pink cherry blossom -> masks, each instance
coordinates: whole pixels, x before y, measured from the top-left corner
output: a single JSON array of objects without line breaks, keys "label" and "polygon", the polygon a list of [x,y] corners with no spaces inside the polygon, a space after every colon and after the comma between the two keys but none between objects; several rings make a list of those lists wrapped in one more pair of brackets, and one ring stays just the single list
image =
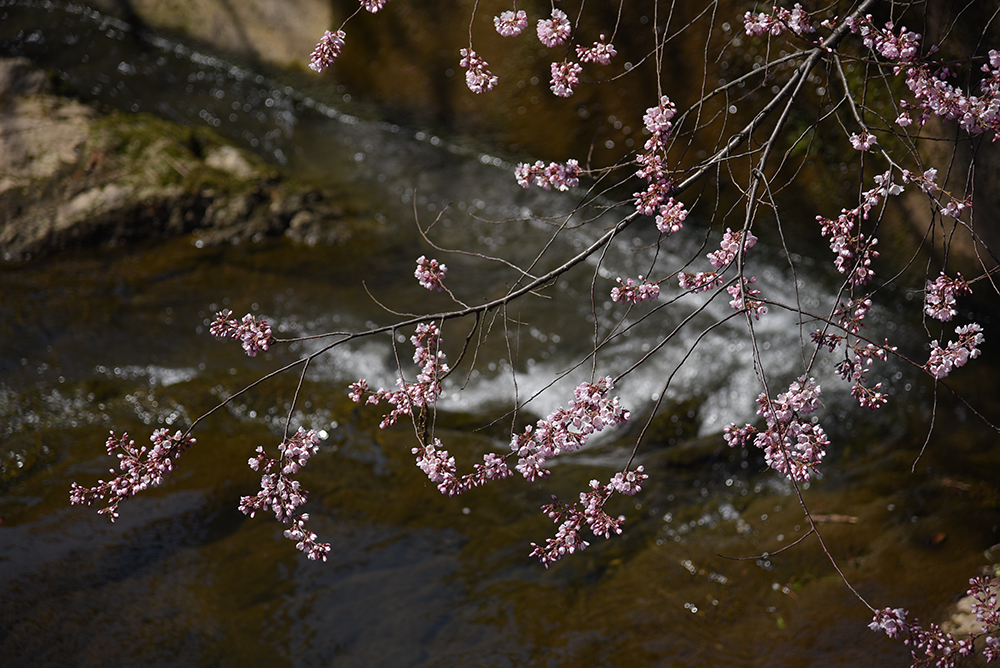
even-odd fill
[{"label": "pink cherry blossom", "polygon": [[636,284],[630,277],[623,282],[620,277],[616,279],[620,287],[612,288],[611,295],[612,300],[616,302],[627,302],[632,304],[636,304],[643,301],[656,299],[660,293],[659,286],[655,283],[651,283],[646,279],[640,275]]},{"label": "pink cherry blossom", "polygon": [[682,204],[671,197],[673,186],[666,163],[667,143],[672,131],[672,120],[676,112],[676,105],[665,96],[662,96],[657,106],[648,108],[643,118],[645,127],[650,136],[644,146],[645,152],[638,156],[637,161],[640,167],[636,174],[640,178],[646,181],[648,185],[645,191],[635,193],[635,208],[643,215],[657,215],[656,225],[660,231],[669,233],[676,232],[681,229],[687,213]]},{"label": "pink cherry blossom", "polygon": [[434,290],[441,291],[444,289],[443,280],[447,273],[447,266],[439,263],[436,259],[432,259],[428,260],[424,255],[417,259],[417,267],[414,273],[421,286],[429,290]]},{"label": "pink cherry blossom", "polygon": [[829,238],[831,250],[836,254],[835,265],[840,273],[847,274],[852,285],[859,286],[866,284],[875,275],[870,265],[880,254],[873,248],[878,242],[877,238],[867,236],[857,231],[861,221],[868,219],[871,210],[875,207],[888,195],[896,196],[903,192],[903,187],[892,180],[891,171],[874,176],[876,187],[862,193],[861,201],[855,209],[842,209],[839,217],[835,220],[817,216],[822,235]]},{"label": "pink cherry blossom", "polygon": [[440,350],[441,338],[440,331],[435,323],[422,323],[417,326],[415,334],[409,339],[415,348],[413,360],[421,368],[415,382],[408,382],[401,377],[396,380],[396,390],[386,390],[381,388],[373,392],[369,387],[367,381],[363,379],[349,385],[349,397],[356,403],[364,402],[368,405],[377,405],[384,401],[394,407],[383,418],[379,427],[385,429],[397,423],[400,417],[414,415],[414,410],[435,404],[442,393],[441,379],[450,372],[444,352]]},{"label": "pink cherry blossom", "polygon": [[538,161],[532,165],[521,163],[515,169],[516,182],[524,188],[528,188],[533,184],[546,190],[556,189],[562,191],[579,186],[579,162],[574,159],[570,159],[564,164],[552,162],[548,164]]},{"label": "pink cherry blossom", "polygon": [[[96,501],[108,499],[109,504],[98,513],[108,515],[112,522],[119,516],[117,511],[120,503],[143,491],[160,485],[175,468],[175,460],[197,442],[188,434],[178,431],[171,436],[166,428],[154,430],[150,438],[152,447],[137,447],[134,441],[130,439],[127,433],[118,436],[112,431],[106,442],[107,455],[117,456],[121,473],[109,481],[99,480],[95,487],[87,488],[72,482],[70,497],[71,504],[93,505]],[[115,469],[109,469],[112,474],[116,473]]]},{"label": "pink cherry blossom", "polygon": [[656,226],[659,231],[669,234],[678,232],[682,229],[688,213],[683,203],[676,200],[671,197],[667,197],[660,205],[655,220]]},{"label": "pink cherry blossom", "polygon": [[582,67],[578,63],[570,61],[563,61],[558,63],[554,62],[550,64],[551,74],[551,83],[550,88],[555,95],[561,97],[569,97],[573,95],[575,87],[579,84],[579,75],[582,71]]},{"label": "pink cherry blossom", "polygon": [[272,511],[278,521],[292,526],[283,532],[286,538],[295,541],[297,549],[305,553],[309,559],[326,561],[331,545],[317,542],[316,534],[306,529],[305,525],[310,515],[297,511],[307,500],[308,492],[303,489],[300,482],[289,477],[299,471],[318,450],[319,436],[315,430],[306,430],[300,427],[295,434],[277,446],[281,454],[279,460],[269,457],[262,446],[257,447],[257,455],[249,460],[248,464],[253,471],[262,471],[261,488],[257,495],[241,497],[239,510],[251,518],[259,511]]},{"label": "pink cherry blossom", "polygon": [[361,6],[366,10],[371,13],[376,13],[382,9],[386,5],[389,0],[361,0]]},{"label": "pink cherry blossom", "polygon": [[956,333],[959,337],[957,341],[949,341],[946,348],[942,348],[937,340],[931,341],[931,352],[930,357],[924,368],[938,380],[949,375],[952,370],[963,366],[971,359],[977,358],[980,353],[979,347],[984,341],[981,326],[976,323],[972,323],[955,329]]},{"label": "pink cherry blossom", "polygon": [[743,278],[741,282],[730,286],[726,290],[733,298],[729,303],[732,308],[738,311],[744,311],[753,316],[759,321],[760,316],[766,313],[766,308],[763,303],[759,298],[761,294],[760,290],[750,288],[749,286],[757,281],[755,277]]},{"label": "pink cherry blossom", "polygon": [[953,280],[942,272],[935,281],[926,281],[924,305],[924,312],[930,317],[945,322],[949,321],[958,313],[955,309],[956,297],[971,294],[971,288],[959,273]]},{"label": "pink cherry blossom", "polygon": [[538,21],[536,31],[539,39],[545,46],[550,48],[564,44],[570,35],[571,31],[571,25],[565,13],[561,10],[557,9],[553,9],[550,19],[542,19]]},{"label": "pink cherry blossom", "polygon": [[780,35],[787,29],[799,36],[816,31],[808,14],[804,11],[800,4],[796,3],[791,11],[774,5],[771,14],[746,12],[743,18],[746,35],[757,36],[768,34],[772,36]]},{"label": "pink cherry blossom", "polygon": [[838,307],[834,312],[834,316],[838,318],[838,325],[846,331],[852,334],[858,334],[864,326],[864,320],[873,303],[869,297],[865,296],[852,300],[846,304],[841,302]]},{"label": "pink cherry blossom", "polygon": [[707,291],[721,286],[724,280],[723,276],[714,271],[693,273],[683,272],[678,275],[680,288],[697,292]]},{"label": "pink cherry blossom", "polygon": [[733,424],[725,429],[725,439],[731,447],[747,447],[752,437],[754,445],[764,451],[766,463],[773,469],[797,481],[808,481],[825,456],[829,442],[825,432],[819,424],[802,418],[818,409],[821,389],[814,379],[804,375],[789,385],[789,389],[771,400],[762,392],[757,399],[757,414],[764,418],[767,428],[760,432],[750,425],[741,428]]},{"label": "pink cherry blossom", "polygon": [[417,465],[428,477],[433,482],[438,483],[440,492],[447,493],[451,490],[450,495],[454,495],[459,490],[453,490],[456,479],[456,465],[454,457],[450,455],[448,451],[441,448],[441,441],[435,438],[433,443],[413,448],[412,453],[417,456]]},{"label": "pink cherry blossom", "polygon": [[615,492],[631,496],[641,491],[641,484],[649,477],[643,472],[645,467],[639,466],[633,471],[618,472],[606,486],[595,480],[591,480],[589,491],[579,493],[579,502],[571,505],[560,502],[554,495],[553,502],[542,507],[543,512],[559,525],[555,537],[547,539],[544,547],[532,542],[533,550],[529,556],[538,557],[546,568],[564,556],[586,549],[590,545],[582,536],[582,532],[586,527],[595,536],[607,539],[613,534],[620,535],[625,520],[624,516],[611,517],[603,508]]},{"label": "pink cherry blossom", "polygon": [[345,43],[345,33],[341,30],[334,32],[327,30],[316,46],[311,55],[309,68],[317,72],[321,73],[332,65],[341,52]]},{"label": "pink cherry blossom", "polygon": [[748,230],[745,243],[742,243],[742,229],[734,232],[728,227],[720,244],[720,250],[708,254],[708,258],[713,267],[720,269],[725,267],[732,263],[738,254],[742,251],[748,250],[756,244],[757,238]]},{"label": "pink cherry blossom", "polygon": [[217,313],[215,319],[210,327],[210,333],[219,338],[230,338],[240,340],[243,347],[248,356],[253,357],[260,351],[268,351],[272,338],[272,331],[265,318],[258,319],[250,314],[246,314],[240,322],[232,318],[232,311],[226,309]]},{"label": "pink cherry blossom", "polygon": [[616,492],[630,496],[633,496],[641,491],[641,484],[649,478],[644,472],[644,466],[639,465],[634,471],[617,472],[608,485]]},{"label": "pink cherry blossom", "polygon": [[523,10],[515,11],[504,11],[498,16],[494,17],[494,24],[497,31],[501,36],[508,37],[518,36],[528,25],[527,13]]},{"label": "pink cherry blossom", "polygon": [[982,578],[972,579],[967,594],[976,601],[973,605],[982,628],[981,632],[970,634],[967,638],[957,639],[950,633],[946,632],[937,624],[930,623],[925,626],[918,619],[911,617],[907,610],[886,608],[876,610],[869,628],[876,632],[883,631],[889,638],[900,639],[910,648],[914,666],[934,666],[938,668],[953,668],[961,658],[975,655],[975,639],[986,635],[983,653],[984,659],[989,662],[1000,658],[1000,643],[995,635],[998,629],[992,615],[996,615],[996,597],[990,593],[991,586]]},{"label": "pink cherry blossom", "polygon": [[854,149],[861,151],[868,151],[873,146],[877,144],[877,138],[873,135],[864,130],[861,134],[852,134],[850,137],[850,141]]},{"label": "pink cherry blossom", "polygon": [[478,94],[492,90],[498,82],[498,78],[491,73],[488,68],[488,63],[483,59],[473,50],[464,48],[459,52],[462,57],[460,64],[463,68],[466,68],[466,82],[469,89]]},{"label": "pink cherry blossom", "polygon": [[614,388],[610,376],[593,383],[584,383],[576,388],[573,400],[566,409],[561,409],[538,421],[533,428],[530,424],[522,434],[516,434],[511,441],[511,449],[518,457],[517,470],[529,480],[548,476],[549,471],[543,468],[545,460],[576,450],[583,446],[591,436],[607,427],[622,424],[630,418],[629,411],[622,407],[617,397],[609,398],[608,393]]},{"label": "pink cherry blossom", "polygon": [[851,394],[859,403],[861,407],[871,410],[875,410],[885,405],[888,400],[888,395],[882,391],[884,383],[878,382],[870,387],[865,384],[869,371],[875,360],[887,361],[889,353],[895,353],[897,348],[886,343],[880,346],[872,343],[862,343],[858,341],[848,344],[848,349],[854,355],[846,357],[835,366],[835,371],[844,379],[853,383]]},{"label": "pink cherry blossom", "polygon": [[581,62],[591,62],[605,65],[609,65],[612,57],[618,54],[613,45],[609,43],[605,43],[605,35],[601,34],[599,41],[594,42],[592,47],[585,47],[577,45],[576,49],[577,55]]},{"label": "pink cherry blossom", "polygon": [[915,174],[907,170],[903,170],[902,175],[902,179],[904,183],[914,182],[924,192],[930,194],[938,190],[938,186],[936,182],[937,176],[937,168],[930,168],[919,175]]}]

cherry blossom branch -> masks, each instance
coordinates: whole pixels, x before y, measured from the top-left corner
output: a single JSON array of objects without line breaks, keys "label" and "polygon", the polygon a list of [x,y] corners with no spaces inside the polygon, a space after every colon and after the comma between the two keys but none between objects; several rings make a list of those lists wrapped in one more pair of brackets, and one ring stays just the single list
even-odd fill
[{"label": "cherry blossom branch", "polygon": [[[350,386],[350,397],[361,404],[388,404],[382,427],[408,417],[416,433],[415,462],[443,494],[459,494],[517,472],[531,481],[547,477],[551,458],[576,451],[601,430],[626,422],[630,413],[611,392],[615,385],[678,339],[720,294],[728,294],[733,312],[704,327],[669,374],[623,467],[606,483],[594,479],[574,504],[554,499],[542,509],[556,524],[555,536],[531,547],[545,566],[588,546],[584,531],[606,538],[621,532],[624,520],[604,510],[614,494],[636,494],[647,477],[642,467],[632,468],[644,438],[678,372],[711,332],[742,315],[751,347],[750,359],[759,383],[755,424],[727,426],[723,438],[730,446],[759,447],[768,466],[789,480],[811,529],[782,552],[813,535],[845,585],[876,616],[871,628],[906,637],[929,658],[914,656],[914,662],[949,664],[947,656],[972,650],[931,626],[925,629],[900,610],[876,610],[855,590],[829,549],[803,494],[803,484],[818,472],[831,440],[814,416],[823,393],[812,371],[820,354],[842,354],[834,367],[861,407],[876,410],[888,400],[881,382],[869,383],[870,371],[893,355],[934,378],[933,410],[924,453],[936,420],[938,384],[952,390],[942,379],[980,355],[985,336],[978,322],[958,322],[953,337],[932,336],[928,319],[951,323],[974,282],[994,279],[984,253],[997,260],[975,227],[972,207],[974,159],[962,187],[954,189],[949,167],[938,186],[937,169],[922,162],[919,149],[940,138],[921,130],[933,116],[971,136],[1000,131],[1000,51],[990,51],[984,60],[933,62],[933,48],[921,52],[921,36],[903,26],[877,25],[869,13],[879,2],[864,0],[845,18],[823,21],[797,4],[743,15],[745,35],[769,40],[761,65],[707,90],[718,6],[710,2],[683,26],[673,27],[675,4],[664,19],[656,2],[651,27],[654,46],[641,60],[654,59],[657,95],[642,120],[648,138],[642,148],[607,167],[581,169],[579,161],[521,163],[512,176],[523,187],[579,192],[581,179],[594,179],[568,214],[539,220],[552,228],[529,261],[516,262],[467,249],[446,249],[430,237],[440,216],[425,229],[413,211],[420,237],[433,249],[502,264],[518,273],[501,297],[469,306],[448,288],[448,266],[429,256],[418,257],[414,277],[428,290],[446,292],[459,307],[430,314],[398,313],[371,296],[394,320],[389,325],[278,340],[264,319],[221,312],[211,326],[214,335],[237,340],[251,357],[279,342],[327,339],[319,347],[235,392],[173,437],[158,429],[152,451],[112,434],[106,446],[121,459],[122,474],[112,482],[71,490],[76,504],[109,499],[102,513],[116,515],[119,502],[161,481],[193,439],[190,435],[199,422],[260,383],[302,365],[275,460],[260,447],[248,464],[262,473],[261,492],[240,502],[242,511],[270,510],[290,527],[284,534],[311,558],[324,559],[329,548],[305,528],[305,493],[293,477],[318,447],[315,433],[300,429],[290,436],[292,418],[311,362],[336,347],[364,337],[389,334],[397,370],[395,387],[371,389],[363,378]],[[511,420],[510,452],[489,453],[466,474],[435,434],[436,406],[445,380],[472,349],[473,368],[484,343],[498,329],[510,360],[515,360],[518,321],[510,313],[511,304],[530,295],[543,296],[562,276],[587,260],[597,265],[590,280],[589,311],[594,324],[588,350],[524,400],[513,363],[514,407],[501,418]],[[811,151],[829,125],[859,152],[859,201],[829,218],[816,211],[817,230],[828,242],[842,280],[825,316],[805,309],[776,196],[806,173],[793,152],[809,132]],[[892,280],[902,277],[921,252],[933,249],[940,225],[944,257],[939,272],[928,259],[921,312],[931,348],[924,363],[862,334],[865,320],[886,280],[875,276],[876,236],[891,199],[906,187],[925,192],[932,216],[922,243]],[[583,42],[583,2],[572,20],[554,4],[525,36],[558,53],[549,64],[552,94],[569,98],[584,77],[584,65],[613,63],[623,1],[610,39]],[[682,111],[662,89],[668,41],[708,20],[700,98]],[[761,354],[758,320],[770,308],[790,311],[798,320],[801,375],[775,394],[775,381]],[[598,358],[612,343],[696,292],[714,291],[658,341],[614,374],[598,375]],[[605,321],[600,296],[615,239],[646,215],[661,233],[653,245],[656,251],[637,277],[617,277],[606,295],[625,307]],[[772,209],[795,289],[794,303],[782,303],[755,286],[750,256],[768,208]],[[715,176],[719,181],[700,248],[688,262],[664,268],[666,251]],[[605,211],[631,205],[634,209],[553,270],[536,271],[556,243],[572,229],[593,225]],[[591,379],[576,386],[572,399],[519,433],[515,427],[519,410],[589,362]],[[500,84],[484,58],[472,48],[477,1],[470,18],[468,48],[459,51],[468,89],[483,95]],[[804,131],[789,131],[789,119],[807,98],[805,86],[824,75],[827,90],[843,87],[843,96],[817,92],[825,102]],[[948,262],[953,243],[966,229],[984,273],[968,281]],[[447,362],[441,335],[445,322],[462,318],[473,319],[456,363]],[[326,32],[311,57],[314,70],[329,67],[345,46],[344,23],[338,32]],[[982,609],[988,651],[994,651],[998,622],[988,584],[969,583]],[[493,18],[493,27],[502,38],[515,38],[528,27],[528,13],[515,7]],[[760,94],[755,113],[732,133],[730,101],[751,100]],[[958,66],[982,66],[980,93],[952,83]],[[417,374],[408,374],[396,336],[411,328]],[[691,158],[698,137],[717,123],[722,126],[708,157]],[[851,84],[843,60],[850,58],[865,68],[861,86]],[[791,54],[773,57],[771,41],[783,35]],[[876,82],[888,92],[890,110],[868,91]],[[362,0],[358,11],[378,12],[387,0]],[[851,34],[866,51],[859,55],[840,45]],[[662,296],[661,287],[676,276],[681,292]],[[732,202],[721,194],[723,179],[740,191]],[[702,253],[713,268],[698,272],[694,263]],[[872,163],[886,160],[886,170],[872,177]],[[804,329],[815,322],[810,355]],[[704,254],[723,227],[719,249]],[[697,183],[703,191],[680,200]],[[793,139],[781,158],[778,148]]]}]

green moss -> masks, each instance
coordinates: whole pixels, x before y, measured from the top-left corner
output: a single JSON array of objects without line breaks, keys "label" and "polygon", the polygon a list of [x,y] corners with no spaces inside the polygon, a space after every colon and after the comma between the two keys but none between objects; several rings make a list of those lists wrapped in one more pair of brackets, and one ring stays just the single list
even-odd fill
[{"label": "green moss", "polygon": [[200,127],[194,128],[164,120],[148,114],[131,114],[113,113],[95,122],[92,137],[82,154],[85,170],[96,168],[123,172],[124,179],[150,183],[163,187],[177,185],[192,193],[208,189],[227,194],[246,189],[253,182],[277,179],[277,172],[251,153],[240,150],[240,155],[253,169],[252,174],[244,178],[206,164],[205,159],[213,150],[232,145],[208,128]]}]

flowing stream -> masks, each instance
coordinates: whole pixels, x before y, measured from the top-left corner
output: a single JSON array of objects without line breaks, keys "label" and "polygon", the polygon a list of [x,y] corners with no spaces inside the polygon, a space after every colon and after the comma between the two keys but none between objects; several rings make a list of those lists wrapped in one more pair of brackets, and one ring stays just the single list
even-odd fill
[{"label": "flowing stream", "polygon": [[[647,413],[677,366],[653,440],[640,457],[653,477],[644,493],[610,510],[627,515],[626,533],[545,570],[526,555],[555,528],[538,510],[552,491],[570,500],[594,477],[606,480],[628,457],[629,434],[613,435],[556,468],[545,488],[520,481],[493,484],[454,499],[441,497],[413,465],[411,429],[376,430],[380,411],[350,404],[345,386],[363,375],[374,386],[394,383],[396,354],[387,338],[343,346],[318,359],[300,395],[292,423],[322,430],[325,445],[303,474],[315,531],[334,545],[328,564],[308,562],[283,537],[273,518],[246,519],[236,508],[239,496],[254,493],[260,478],[245,465],[255,446],[280,442],[296,379],[290,376],[241,397],[198,429],[198,442],[166,485],[125,504],[116,523],[68,503],[69,482],[93,483],[112,465],[101,448],[109,429],[128,431],[139,443],[157,426],[183,426],[237,389],[309,349],[303,344],[250,359],[208,335],[207,324],[219,308],[265,315],[283,337],[392,322],[373,297],[394,310],[447,309],[446,297],[423,292],[412,276],[416,256],[434,253],[418,234],[417,219],[442,248],[476,248],[526,267],[581,195],[524,191],[514,183],[511,161],[471,141],[365,119],[344,92],[260,74],[164,37],[133,34],[129,26],[77,5],[0,1],[0,53],[35,59],[83,98],[126,112],[146,112],[189,125],[205,124],[287,170],[354,188],[374,225],[392,225],[394,241],[380,252],[273,240],[209,249],[184,238],[120,248],[69,252],[49,260],[0,266],[0,453],[4,467],[0,501],[0,653],[4,665],[585,666],[844,665],[851,661],[905,663],[906,649],[868,632],[869,611],[843,586],[814,540],[769,557],[809,531],[794,493],[755,456],[726,451],[717,433],[730,421],[751,421],[758,388],[741,319],[711,331],[683,358],[707,325],[733,312],[723,298],[712,301],[685,334],[623,380],[616,392],[638,417]],[[848,389],[821,365],[827,427],[837,437],[826,476],[805,491],[813,511],[833,519],[823,535],[855,586],[876,605],[904,606],[938,616],[984,560],[983,551],[997,542],[996,447],[966,413],[909,474],[925,434],[926,384],[890,363],[878,369],[894,393],[889,409],[853,423]],[[542,416],[566,403],[575,384],[590,376],[589,362],[546,390],[547,383],[592,350],[595,320],[603,332],[623,317],[635,327],[601,352],[597,373],[615,375],[641,357],[705,300],[683,300],[644,321],[609,301],[615,276],[637,276],[651,265],[656,234],[649,222],[631,226],[600,259],[576,268],[557,283],[558,299],[530,298],[496,321],[473,369],[451,376],[437,432],[465,462],[489,449],[502,451],[510,426],[488,424],[515,401],[538,395],[523,410]],[[471,303],[499,294],[519,276],[503,264],[438,252],[459,297]],[[800,373],[799,330],[793,316],[775,309],[756,328],[767,366],[782,383]],[[535,265],[538,273],[558,265],[619,219],[596,209],[580,211]],[[764,293],[790,297],[794,289],[779,252],[760,243],[753,265]],[[913,342],[923,335],[897,315],[916,306],[901,298],[869,317],[871,331]],[[694,224],[669,247],[671,264],[703,260],[705,233]],[[808,308],[827,303],[836,278],[819,273],[818,283],[799,285],[799,297]],[[446,330],[446,351],[456,355],[466,333],[460,324]],[[405,360],[412,351],[401,336],[397,354]]]}]

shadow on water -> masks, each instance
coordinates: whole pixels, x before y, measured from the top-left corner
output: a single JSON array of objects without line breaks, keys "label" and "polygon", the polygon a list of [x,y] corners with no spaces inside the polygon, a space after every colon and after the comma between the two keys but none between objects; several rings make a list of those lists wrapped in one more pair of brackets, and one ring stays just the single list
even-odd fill
[{"label": "shadow on water", "polygon": [[[868,631],[869,612],[848,592],[813,539],[777,554],[808,531],[792,490],[754,458],[727,450],[716,432],[729,418],[750,418],[752,408],[730,395],[750,396],[726,333],[699,360],[655,426],[657,438],[641,455],[651,482],[641,495],[608,510],[627,516],[626,533],[545,569],[527,557],[530,542],[552,535],[554,525],[537,511],[551,492],[571,500],[593,478],[607,480],[624,460],[627,442],[609,441],[557,466],[546,488],[519,480],[493,484],[454,499],[441,497],[412,462],[410,429],[376,430],[379,413],[349,403],[344,386],[360,373],[391,381],[392,347],[366,343],[330,357],[303,388],[293,423],[324,431],[323,447],[302,474],[316,531],[334,546],[328,564],[309,563],[281,535],[281,526],[265,517],[244,518],[236,503],[260,484],[245,462],[257,444],[273,447],[281,437],[295,382],[291,377],[242,397],[207,423],[170,481],[125,505],[116,524],[67,503],[70,482],[93,482],[111,466],[101,447],[109,429],[127,430],[140,442],[156,427],[185,425],[232,390],[293,359],[302,349],[278,349],[252,360],[206,333],[215,309],[264,313],[282,335],[354,327],[385,317],[358,286],[360,276],[379,275],[376,292],[404,303],[420,294],[411,276],[420,241],[414,235],[412,252],[382,258],[279,239],[223,248],[198,248],[187,239],[60,255],[50,260],[0,266],[3,353],[0,357],[0,655],[5,666],[281,666],[781,666],[906,665],[906,649]],[[451,201],[450,243],[480,242],[513,253],[541,228],[524,223],[507,233],[474,220],[564,205],[564,201],[522,199],[492,157],[440,138],[367,123],[260,76],[154,37],[147,55],[115,53],[95,40],[123,45],[122,28],[81,11],[59,13],[40,3],[8,3],[9,26],[23,21],[17,48],[77,40],[97,60],[86,79],[67,64],[47,63],[69,82],[106,103],[214,126],[279,161],[373,188],[372,219],[435,214]],[[804,492],[831,552],[858,590],[875,605],[902,606],[937,620],[1000,541],[996,437],[957,403],[943,396],[935,441],[910,474],[926,431],[922,395],[916,388],[890,416],[839,427],[844,444],[830,456],[827,475]],[[482,368],[463,401],[451,387],[437,430],[461,460],[503,447],[505,427],[480,429],[506,388],[503,369]],[[514,361],[528,385],[581,352],[572,336],[587,313],[555,313],[537,305],[523,317],[552,322],[521,338],[523,357]],[[663,372],[677,362],[667,360],[621,387],[626,403],[641,412]],[[995,360],[966,369],[969,387],[994,387]],[[609,266],[633,268],[640,236],[609,253]],[[656,337],[639,331],[609,358],[626,361]],[[497,276],[469,276],[469,294],[488,289]],[[565,284],[561,290],[586,291],[595,270]],[[128,86],[100,79],[106,70],[130,77]],[[151,97],[153,80],[181,88]],[[533,409],[541,415],[563,401],[557,396]],[[831,390],[829,412],[836,419],[837,396]]]}]

